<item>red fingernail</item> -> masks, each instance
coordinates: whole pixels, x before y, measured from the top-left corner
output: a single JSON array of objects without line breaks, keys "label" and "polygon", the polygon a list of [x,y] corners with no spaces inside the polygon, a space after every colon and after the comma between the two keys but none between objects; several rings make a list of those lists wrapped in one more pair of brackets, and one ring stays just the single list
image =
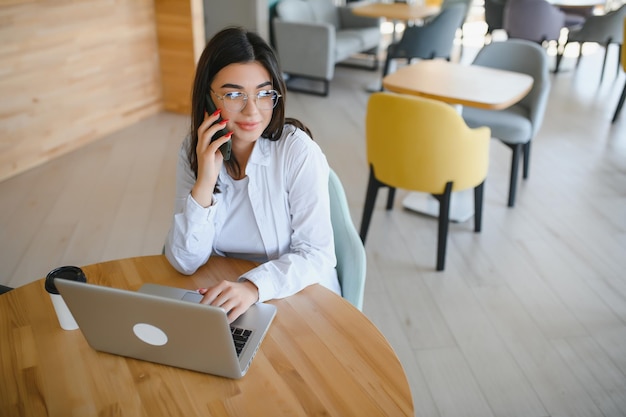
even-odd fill
[{"label": "red fingernail", "polygon": [[225,119],[220,122],[219,123],[224,125],[228,123],[229,119]]},{"label": "red fingernail", "polygon": [[213,116],[217,115],[221,113],[221,109],[217,109],[216,111],[212,113],[212,117]]},{"label": "red fingernail", "polygon": [[225,137],[230,138],[232,136],[233,132],[231,131],[229,132],[225,135],[224,135]]}]

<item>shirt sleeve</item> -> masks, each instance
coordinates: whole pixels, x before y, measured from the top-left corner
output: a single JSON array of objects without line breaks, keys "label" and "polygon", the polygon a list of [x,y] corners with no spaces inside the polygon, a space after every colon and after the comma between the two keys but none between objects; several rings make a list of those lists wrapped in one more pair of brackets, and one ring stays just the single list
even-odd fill
[{"label": "shirt sleeve", "polygon": [[174,268],[180,272],[188,275],[192,274],[209,259],[215,234],[214,218],[216,212],[219,208],[219,202],[214,200],[214,204],[207,208],[200,206],[191,195],[191,190],[196,181],[195,176],[190,166],[187,155],[187,148],[189,144],[189,136],[181,147],[178,158],[176,180],[176,190],[173,221],[166,240],[165,249],[165,255]]}]

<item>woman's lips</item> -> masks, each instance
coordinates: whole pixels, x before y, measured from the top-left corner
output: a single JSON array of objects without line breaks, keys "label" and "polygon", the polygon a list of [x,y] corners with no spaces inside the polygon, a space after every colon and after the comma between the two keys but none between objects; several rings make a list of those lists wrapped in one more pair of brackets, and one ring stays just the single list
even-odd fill
[{"label": "woman's lips", "polygon": [[236,124],[241,130],[248,131],[252,131],[258,128],[259,124],[258,122],[237,122]]}]

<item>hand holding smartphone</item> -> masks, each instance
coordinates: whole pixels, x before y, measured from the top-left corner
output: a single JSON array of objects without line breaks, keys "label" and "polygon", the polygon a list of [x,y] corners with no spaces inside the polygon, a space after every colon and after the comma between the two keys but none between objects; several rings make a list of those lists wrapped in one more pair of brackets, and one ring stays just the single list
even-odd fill
[{"label": "hand holding smartphone", "polygon": [[[224,160],[229,160],[231,154],[232,142],[230,138],[229,140],[219,147]],[[211,98],[210,93],[206,95],[206,99],[207,113],[212,115],[217,109]],[[228,133],[228,129],[224,128],[220,130],[212,137],[211,142],[223,136]],[[221,115],[216,123],[218,123],[222,120]]]}]

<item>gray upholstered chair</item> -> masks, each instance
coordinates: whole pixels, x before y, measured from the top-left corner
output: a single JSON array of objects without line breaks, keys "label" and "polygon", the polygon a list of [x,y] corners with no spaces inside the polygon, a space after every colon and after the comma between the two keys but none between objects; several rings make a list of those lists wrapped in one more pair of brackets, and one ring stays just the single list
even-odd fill
[{"label": "gray upholstered chair", "polygon": [[503,25],[507,33],[509,38],[523,39],[542,44],[549,41],[558,41],[560,36],[561,29],[565,26],[565,14],[556,7],[552,5],[545,0],[508,0],[504,8]]},{"label": "gray upholstered chair", "polygon": [[459,3],[443,8],[439,14],[426,22],[423,26],[410,26],[405,29],[401,38],[398,42],[389,45],[383,72],[383,77],[388,74],[392,59],[405,59],[410,63],[412,59],[418,58],[425,59],[441,58],[450,59],[451,52],[457,29],[460,27],[465,15],[466,5]]},{"label": "gray upholstered chair", "polygon": [[443,0],[441,7],[444,8],[454,4],[461,4],[465,5],[465,13],[463,18],[456,33],[460,36],[460,54],[462,55],[463,51],[464,31],[464,24],[468,16],[472,6],[473,0]]},{"label": "gray upholstered chair", "polygon": [[334,68],[336,64],[349,58],[358,53],[369,54],[372,58],[372,64],[363,66],[374,70],[378,68],[378,51],[381,39],[380,24],[381,19],[358,16],[353,13],[350,7],[345,6],[337,7],[332,0],[282,0],[276,6],[276,17],[272,20],[275,46],[283,71],[292,78],[304,78],[322,83],[322,90],[296,88],[288,79],[287,87],[292,90],[328,95],[329,83],[334,75]]},{"label": "gray upholstered chair", "polygon": [[487,110],[469,107],[463,107],[463,117],[469,127],[487,126],[491,128],[491,135],[501,141],[512,150],[512,156],[508,203],[509,208],[514,206],[518,179],[519,158],[523,155],[523,179],[528,178],[531,141],[536,135],[543,121],[550,87],[547,53],[541,46],[534,42],[518,39],[510,39],[503,42],[493,42],[483,47],[476,56],[473,65],[477,65],[494,68],[513,71],[530,75],[534,80],[532,89],[520,102],[504,110]]},{"label": "gray upholstered chair", "polygon": [[[580,28],[569,32],[565,47],[571,43],[579,43],[579,52],[576,63],[576,67],[578,66],[582,55],[582,44],[585,42],[594,42],[604,46],[604,55],[600,81],[602,81],[605,70],[607,54],[610,44],[616,44],[621,51],[623,35],[623,22],[626,15],[626,3],[618,9],[607,13],[603,15],[592,16],[588,17]],[[560,63],[562,59],[563,51],[557,55],[557,64],[555,72],[559,69]],[[619,72],[619,59],[616,67]]]}]

